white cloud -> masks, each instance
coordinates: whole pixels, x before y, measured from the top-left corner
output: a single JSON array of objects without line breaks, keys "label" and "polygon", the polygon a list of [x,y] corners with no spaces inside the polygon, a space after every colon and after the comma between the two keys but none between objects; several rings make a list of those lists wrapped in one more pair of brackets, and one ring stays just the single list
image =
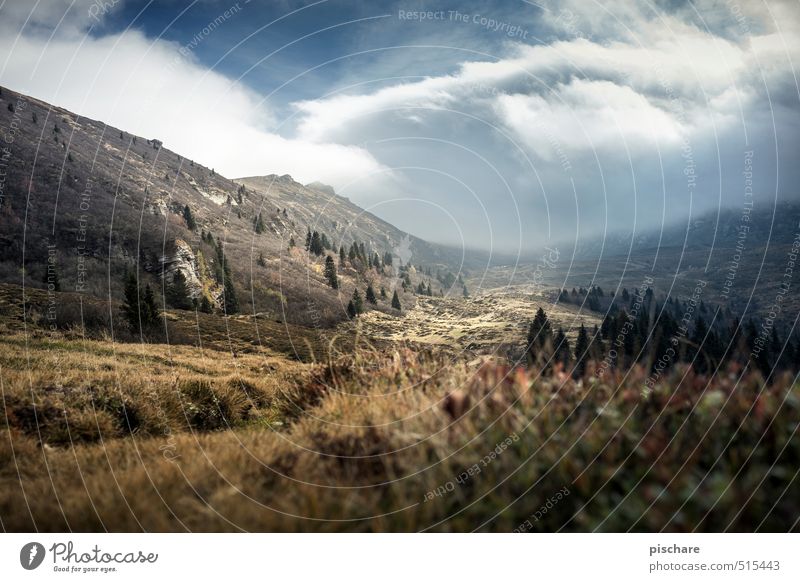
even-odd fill
[{"label": "white cloud", "polygon": [[[330,143],[317,143],[283,137],[269,130],[275,123],[274,117],[259,95],[246,87],[181,56],[178,44],[148,38],[136,30],[98,37],[76,35],[79,18],[70,15],[71,26],[51,39],[35,31],[19,35],[0,33],[0,52],[10,56],[0,78],[2,84],[91,118],[98,119],[130,132],[162,140],[166,147],[217,170],[229,177],[287,172],[300,181],[319,180],[337,186],[383,169],[368,152],[357,147]],[[55,25],[59,19],[57,7],[50,5],[46,13],[36,13],[37,21]],[[4,32],[14,30],[13,18],[20,24],[28,16],[17,10],[14,14],[4,14]],[[92,20],[82,12],[84,27]]]}]

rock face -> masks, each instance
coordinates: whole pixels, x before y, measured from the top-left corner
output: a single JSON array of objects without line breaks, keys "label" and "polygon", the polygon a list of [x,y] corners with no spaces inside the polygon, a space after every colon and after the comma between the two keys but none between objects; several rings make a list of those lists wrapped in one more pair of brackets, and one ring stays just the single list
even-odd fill
[{"label": "rock face", "polygon": [[161,271],[166,282],[171,284],[177,271],[181,271],[186,279],[186,285],[189,295],[193,299],[197,299],[202,295],[203,287],[199,273],[197,259],[190,245],[185,241],[181,239],[176,239],[174,243],[176,248],[172,254],[162,256],[160,260],[161,266]]}]

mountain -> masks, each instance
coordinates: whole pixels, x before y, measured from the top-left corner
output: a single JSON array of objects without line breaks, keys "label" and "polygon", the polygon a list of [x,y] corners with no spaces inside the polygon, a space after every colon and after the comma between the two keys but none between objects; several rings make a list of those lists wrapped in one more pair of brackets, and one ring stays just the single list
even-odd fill
[{"label": "mountain", "polygon": [[339,196],[331,186],[317,182],[303,185],[295,181],[288,175],[273,175],[244,177],[234,181],[261,195],[281,208],[288,208],[294,216],[310,229],[326,232],[335,246],[342,244],[346,247],[354,240],[367,241],[379,252],[389,251],[403,256],[403,260],[419,266],[457,271],[464,269],[477,269],[486,264],[488,257],[486,253],[472,250],[464,251],[455,248],[428,242],[404,232],[353,203],[345,197]]},{"label": "mountain", "polygon": [[[741,316],[768,316],[779,303],[784,325],[791,323],[787,317],[800,309],[800,296],[794,290],[796,284],[793,274],[800,244],[800,202],[757,203],[751,210],[726,208],[702,214],[688,223],[665,225],[663,229],[654,229],[641,232],[613,233],[603,238],[582,238],[574,249],[566,245],[560,249],[558,262],[544,268],[535,261],[513,268],[509,265],[495,268],[485,282],[490,286],[498,286],[511,280],[522,285],[534,280],[562,288],[601,286],[606,292],[638,288],[644,284],[653,287],[658,295],[667,295],[679,298],[691,297],[700,283],[704,303],[722,306]],[[788,283],[791,292],[781,289]]]},{"label": "mountain", "polygon": [[[313,326],[328,326],[346,317],[344,306],[355,287],[369,283],[394,288],[399,261],[427,266],[425,270],[458,270],[462,262],[461,252],[412,237],[334,193],[331,188],[321,184],[301,185],[287,176],[270,176],[234,181],[167,148],[157,136],[138,136],[5,88],[0,88],[0,127],[3,131],[0,155],[0,282],[43,288],[57,279],[59,289],[120,301],[127,273],[136,273],[141,281],[162,291],[162,304],[179,271],[183,275],[190,298],[221,310],[226,277],[238,301],[238,311]],[[342,284],[338,290],[331,289],[324,273],[325,254],[334,255]],[[307,253],[304,246],[308,229],[319,232],[329,249],[319,254]],[[349,248],[355,240],[360,243],[361,257],[339,264],[338,245]],[[374,253],[383,259],[387,253],[399,257],[394,266],[368,264]],[[400,291],[403,305],[414,300]]]}]

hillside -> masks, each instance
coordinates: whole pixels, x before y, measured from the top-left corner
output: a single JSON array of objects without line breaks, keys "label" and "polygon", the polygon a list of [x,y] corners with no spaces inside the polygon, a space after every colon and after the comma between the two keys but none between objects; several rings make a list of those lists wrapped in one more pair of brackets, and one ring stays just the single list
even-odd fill
[{"label": "hillside", "polygon": [[[544,270],[536,258],[519,265],[510,264],[493,266],[483,277],[484,288],[524,284],[535,280],[552,287],[571,289],[596,285],[613,292],[639,287],[648,278],[652,278],[651,286],[660,294],[689,297],[700,279],[706,282],[703,298],[706,303],[729,308],[732,312],[744,317],[768,314],[778,294],[787,268],[800,240],[800,203],[784,202],[775,206],[765,203],[746,213],[739,209],[722,209],[701,215],[688,224],[672,224],[660,229],[634,233],[612,233],[603,239],[589,238],[579,240],[577,246],[565,245],[559,248],[559,261]],[[797,293],[788,293],[782,300],[784,313],[795,314],[800,305]],[[474,277],[467,280],[468,287],[476,287],[480,279]]]},{"label": "hillside", "polygon": [[468,251],[430,243],[402,231],[371,213],[361,208],[345,197],[338,195],[332,187],[318,182],[303,185],[295,181],[288,175],[279,176],[273,175],[237,178],[236,183],[245,185],[250,190],[264,195],[267,200],[281,208],[288,208],[290,213],[300,222],[312,229],[326,232],[336,247],[341,243],[346,247],[354,240],[369,241],[378,253],[387,250],[404,257],[404,261],[436,268],[449,269],[457,272],[466,269],[477,269],[485,265],[488,258],[487,254],[472,250]]},{"label": "hillside", "polygon": [[[166,148],[156,136],[138,136],[4,88],[0,89],[0,125],[5,143],[0,160],[0,282],[44,289],[54,276],[61,289],[119,302],[127,273],[136,273],[140,282],[161,290],[161,304],[168,303],[167,295],[178,271],[184,277],[189,298],[214,310],[254,314],[304,325],[329,327],[346,317],[345,307],[354,289],[371,283],[391,289],[397,286],[404,306],[415,301],[397,283],[399,264],[427,262],[428,270],[458,271],[462,264],[460,253],[413,238],[320,186],[304,187],[287,176],[245,179],[237,183]],[[341,285],[338,291],[330,288],[322,270],[328,253],[336,258]],[[304,244],[308,230],[318,231],[328,243],[323,252],[307,253]],[[339,262],[338,247],[348,248],[357,240],[361,252],[357,260]],[[224,301],[225,278],[238,305]],[[398,257],[393,266],[383,263],[387,254]],[[417,286],[425,278],[412,275],[408,283]],[[373,252],[382,260],[372,269]]]}]

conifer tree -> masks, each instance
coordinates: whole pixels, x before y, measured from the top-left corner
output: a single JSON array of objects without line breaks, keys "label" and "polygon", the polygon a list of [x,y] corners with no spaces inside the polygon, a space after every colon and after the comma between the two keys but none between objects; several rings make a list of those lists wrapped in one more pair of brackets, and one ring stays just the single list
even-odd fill
[{"label": "conifer tree", "polygon": [[190,207],[186,204],[183,210],[183,216],[186,223],[187,228],[191,231],[195,230],[197,225]]},{"label": "conifer tree", "polygon": [[570,350],[569,341],[563,329],[559,327],[554,337],[555,357],[556,361],[562,363],[565,369],[568,365],[570,360]]},{"label": "conifer tree", "polygon": [[223,289],[223,303],[226,314],[232,314],[237,313],[239,309],[239,305],[229,266],[226,260],[222,244],[218,242],[217,247],[217,257],[221,270]]},{"label": "conifer tree", "polygon": [[369,284],[366,290],[366,295],[365,293],[366,301],[372,304],[377,304],[377,299],[373,288],[371,284]]},{"label": "conifer tree", "polygon": [[329,285],[334,289],[338,289],[339,285],[337,271],[336,266],[334,260],[331,256],[328,256],[325,261],[324,274],[327,280]]},{"label": "conifer tree", "polygon": [[254,230],[256,234],[261,234],[265,232],[266,228],[261,212],[254,218]]},{"label": "conifer tree", "polygon": [[551,326],[546,314],[542,308],[539,308],[529,328],[527,337],[528,343],[527,349],[530,360],[544,367],[546,367],[551,355],[553,334]]},{"label": "conifer tree", "polygon": [[174,308],[184,310],[192,309],[192,303],[186,283],[186,278],[182,271],[177,270],[173,276],[172,284],[166,289],[166,298],[168,303]]},{"label": "conifer tree", "polygon": [[396,290],[394,290],[393,297],[392,296],[391,306],[395,309],[400,310],[402,309],[400,301]]},{"label": "conifer tree", "polygon": [[575,346],[575,365],[573,374],[575,378],[580,378],[584,375],[586,366],[586,361],[588,358],[588,350],[589,346],[588,335],[585,326],[581,324]]},{"label": "conifer tree", "polygon": [[309,247],[310,252],[318,256],[322,255],[324,250],[322,243],[321,238],[318,232],[314,231],[312,235]]},{"label": "conifer tree", "polygon": [[356,315],[362,314],[364,310],[362,297],[357,288],[353,291],[352,301],[356,311]]}]

